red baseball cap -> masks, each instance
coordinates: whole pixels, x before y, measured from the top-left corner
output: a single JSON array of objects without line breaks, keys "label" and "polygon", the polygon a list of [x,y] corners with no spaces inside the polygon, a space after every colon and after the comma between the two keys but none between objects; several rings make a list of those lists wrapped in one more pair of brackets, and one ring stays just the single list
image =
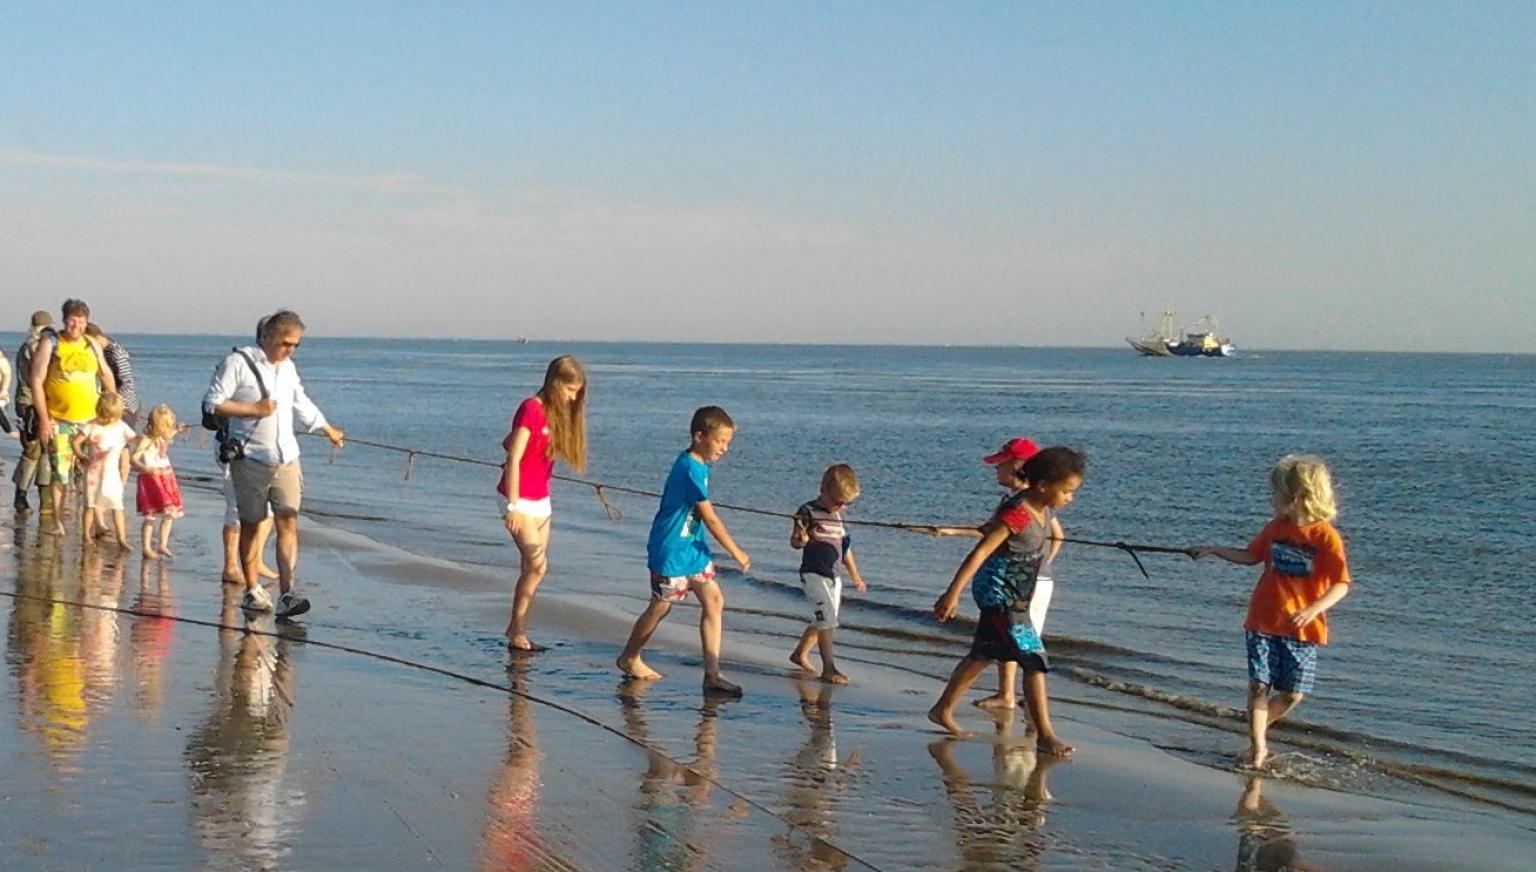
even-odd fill
[{"label": "red baseball cap", "polygon": [[1027,461],[1040,451],[1039,447],[1030,439],[1023,437],[1019,437],[1008,441],[999,451],[983,458],[983,462],[994,465],[1010,460]]}]

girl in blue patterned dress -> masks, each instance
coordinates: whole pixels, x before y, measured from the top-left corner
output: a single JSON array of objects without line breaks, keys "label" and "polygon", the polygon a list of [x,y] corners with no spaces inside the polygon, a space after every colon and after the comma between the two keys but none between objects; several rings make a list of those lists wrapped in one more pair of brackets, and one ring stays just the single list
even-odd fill
[{"label": "girl in blue patterned dress", "polygon": [[1074,750],[1056,735],[1049,716],[1045,677],[1049,667],[1043,642],[1031,622],[1029,611],[1037,577],[1048,574],[1052,540],[1064,536],[1055,513],[1069,504],[1082,483],[1086,463],[1083,454],[1059,445],[1039,452],[1024,464],[1019,476],[1030,481],[1029,487],[1005,501],[982,529],[982,538],[960,566],[944,594],[935,602],[934,615],[941,622],[955,616],[965,587],[975,579],[975,597],[980,609],[972,648],[955,669],[938,702],[929,712],[929,720],[956,735],[966,734],[954,719],[954,708],[990,662],[1016,662],[1025,674],[1025,700],[1037,730],[1039,751],[1058,756],[1070,756]]}]

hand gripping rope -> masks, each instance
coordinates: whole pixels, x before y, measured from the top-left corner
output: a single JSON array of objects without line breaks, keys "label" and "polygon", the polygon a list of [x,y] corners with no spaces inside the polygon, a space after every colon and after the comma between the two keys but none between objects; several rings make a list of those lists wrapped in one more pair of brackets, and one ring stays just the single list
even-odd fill
[{"label": "hand gripping rope", "polygon": [[[500,469],[503,463],[368,440],[348,436],[346,441],[363,446],[400,453],[406,455],[405,480],[412,479],[416,457],[426,457],[464,464]],[[1145,578],[1151,578],[1139,555],[1143,553],[1158,554],[1177,554],[1194,558],[1193,549],[1178,547],[1103,541],[1068,537],[1055,539],[1064,543],[1118,550],[1128,555]],[[659,492],[629,487],[572,476],[554,474],[554,479],[591,488],[609,520],[614,522],[623,521],[623,512],[608,499],[608,491],[659,499]],[[932,536],[940,535],[941,526],[936,525],[859,519],[845,519],[844,524],[876,528],[891,529]],[[712,503],[718,508],[744,513],[792,520],[794,516],[788,513],[725,503]],[[333,463],[339,449],[333,447],[331,457]]]}]

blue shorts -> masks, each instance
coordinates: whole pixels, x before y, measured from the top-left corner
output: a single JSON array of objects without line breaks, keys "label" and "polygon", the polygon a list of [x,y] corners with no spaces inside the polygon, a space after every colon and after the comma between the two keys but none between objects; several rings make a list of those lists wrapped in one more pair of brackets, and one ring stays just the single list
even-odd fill
[{"label": "blue shorts", "polygon": [[1249,630],[1246,634],[1249,678],[1253,681],[1281,692],[1311,693],[1315,680],[1318,645],[1289,637],[1267,634]]}]

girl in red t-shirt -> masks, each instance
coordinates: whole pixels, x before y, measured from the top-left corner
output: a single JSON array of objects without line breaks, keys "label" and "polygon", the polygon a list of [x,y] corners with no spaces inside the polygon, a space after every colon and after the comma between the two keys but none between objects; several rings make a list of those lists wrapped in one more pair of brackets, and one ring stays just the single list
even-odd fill
[{"label": "girl in red t-shirt", "polygon": [[585,430],[586,376],[577,359],[567,354],[550,362],[541,389],[518,406],[502,446],[508,454],[497,490],[505,499],[505,526],[517,545],[521,560],[511,617],[505,633],[510,647],[523,651],[540,651],[545,649],[526,638],[526,620],[536,591],[545,574],[551,514],[550,483],[556,456],[578,471],[585,469]]},{"label": "girl in red t-shirt", "polygon": [[1245,624],[1250,683],[1248,702],[1251,749],[1241,765],[1262,769],[1268,758],[1267,727],[1290,712],[1313,687],[1318,648],[1328,642],[1326,611],[1346,596],[1351,582],[1342,538],[1331,522],[1337,513],[1330,473],[1319,457],[1291,455],[1281,459],[1270,472],[1274,517],[1244,550],[1207,545],[1189,550],[1193,558],[1215,556],[1240,565],[1265,565],[1253,591]]}]

